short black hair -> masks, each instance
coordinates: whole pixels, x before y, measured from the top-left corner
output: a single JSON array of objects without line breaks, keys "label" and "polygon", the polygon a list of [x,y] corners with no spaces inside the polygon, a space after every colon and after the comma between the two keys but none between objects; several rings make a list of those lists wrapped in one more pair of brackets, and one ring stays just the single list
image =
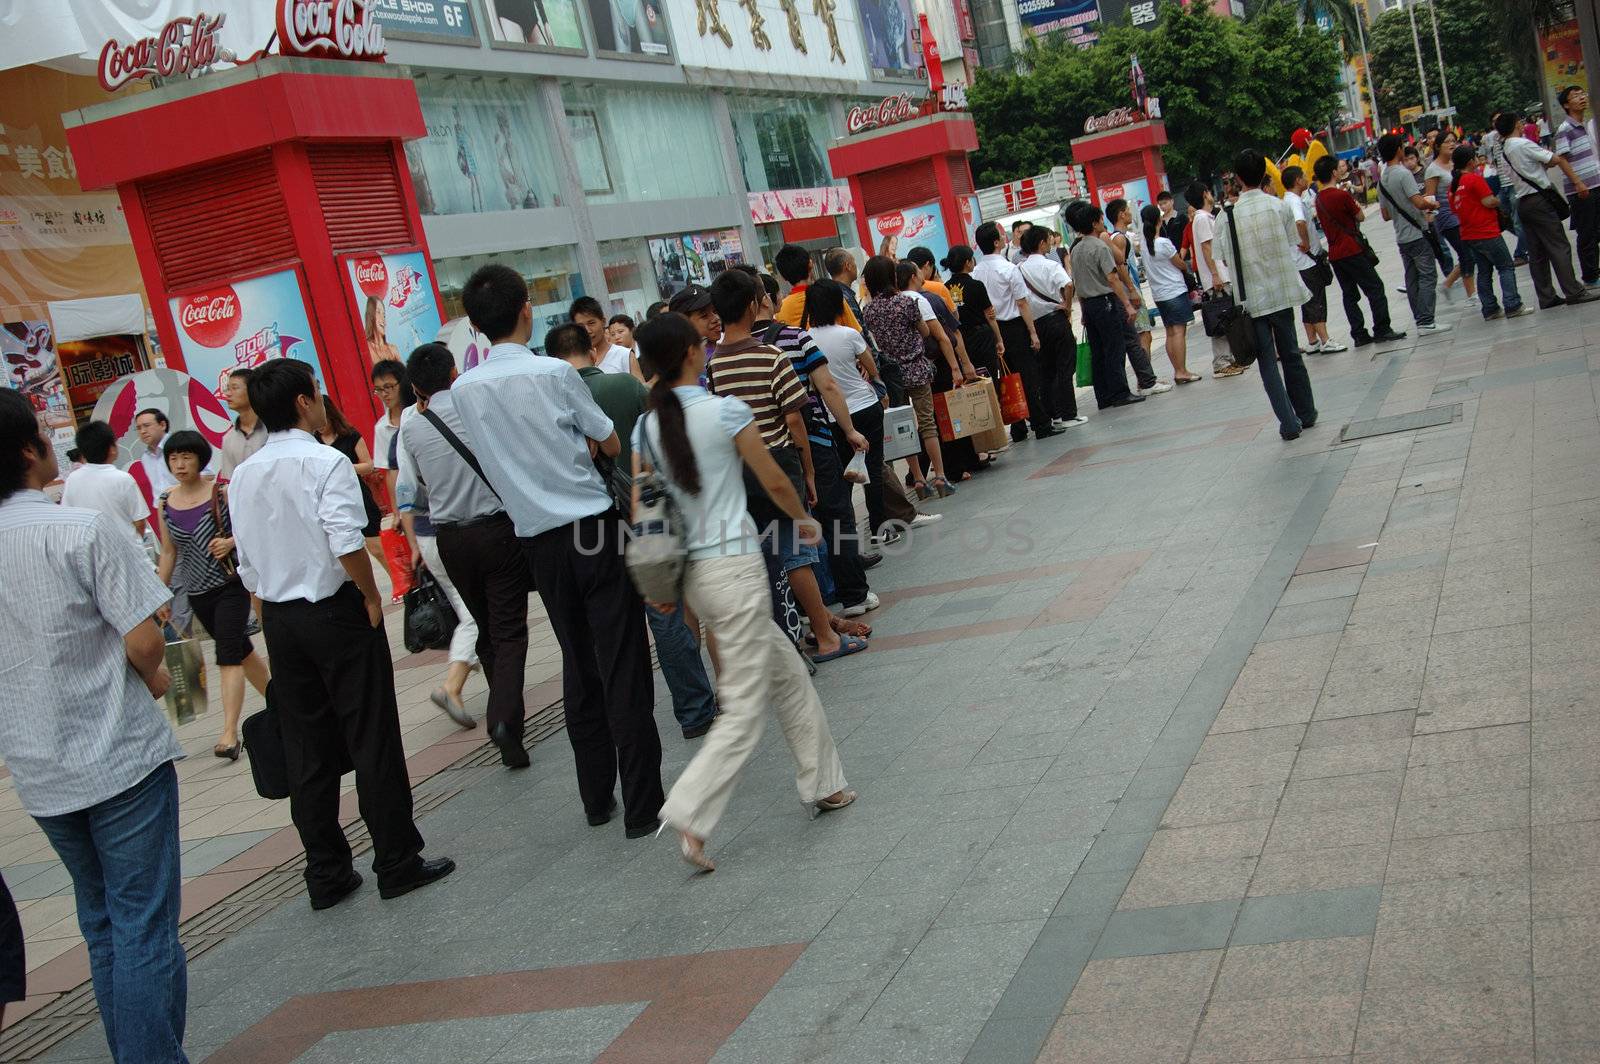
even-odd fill
[{"label": "short black hair", "polygon": [[577,298],[571,303],[568,315],[569,321],[575,320],[576,316],[581,313],[594,317],[602,321],[606,320],[605,312],[597,299],[591,296],[585,295]]},{"label": "short black hair", "polygon": [[731,269],[722,271],[713,282],[709,290],[713,306],[718,316],[724,323],[737,322],[744,317],[752,305],[759,302],[761,297],[761,286],[756,279],[741,271]]},{"label": "short black hair", "polygon": [[895,276],[896,288],[902,291],[909,289],[912,280],[921,276],[918,264],[902,259],[895,263]]},{"label": "short black hair", "polygon": [[414,391],[423,397],[430,397],[451,387],[451,370],[455,368],[454,355],[445,344],[433,342],[421,345],[414,350],[407,360],[407,372]]},{"label": "short black hair", "polygon": [[669,307],[669,303],[664,300],[658,300],[647,307],[645,314],[645,320],[649,321],[668,311]]},{"label": "short black hair", "polygon": [[794,244],[786,244],[778,250],[773,259],[773,264],[780,276],[792,286],[806,281],[812,270],[812,261],[810,253],[804,248]]},{"label": "short black hair", "polygon": [[564,359],[575,356],[584,356],[590,353],[591,347],[587,333],[582,327],[574,323],[566,323],[552,328],[545,334],[544,347],[547,355]]},{"label": "short black hair", "polygon": [[1053,235],[1053,231],[1043,226],[1034,225],[1023,235],[1020,243],[1022,252],[1031,255],[1040,252],[1042,246],[1046,245]]},{"label": "short black hair", "polygon": [[165,442],[162,449],[164,460],[170,468],[170,458],[177,453],[187,453],[195,456],[199,467],[203,470],[211,459],[214,450],[202,434],[193,430],[181,430],[170,435]]},{"label": "short black hair", "polygon": [[1173,199],[1173,193],[1168,190],[1164,189],[1159,191],[1156,197],[1156,202],[1159,203],[1163,200],[1169,200]]},{"label": "short black hair", "polygon": [[1384,163],[1392,162],[1401,149],[1403,142],[1401,137],[1394,133],[1385,133],[1377,140],[1377,147],[1380,159]]},{"label": "short black hair", "polygon": [[1204,201],[1206,196],[1211,191],[1208,185],[1203,181],[1196,179],[1187,186],[1184,193],[1187,203],[1198,210],[1204,209]]},{"label": "short black hair", "polygon": [[291,358],[277,358],[269,360],[256,368],[248,383],[248,393],[251,406],[260,422],[271,432],[292,429],[298,425],[300,417],[296,402],[299,396],[314,397],[316,393],[315,378],[310,364]]},{"label": "short black hair", "polygon": [[5,499],[24,487],[29,461],[28,450],[40,456],[47,454],[50,445],[44,437],[33,405],[20,392],[7,388],[0,388],[0,499]]},{"label": "short black hair", "polygon": [[1025,219],[1017,219],[1011,225],[1011,230],[1014,235],[1020,227],[1027,226],[1031,226],[1031,222]]},{"label": "short black hair", "polygon": [[1243,148],[1237,154],[1234,161],[1234,169],[1238,177],[1246,189],[1255,189],[1259,188],[1267,172],[1266,160],[1262,153],[1252,148]]},{"label": "short black hair", "polygon": [[1114,198],[1104,205],[1104,213],[1108,224],[1114,225],[1123,211],[1129,209],[1129,202],[1124,198]]},{"label": "short black hair", "polygon": [[952,273],[957,272],[968,263],[973,261],[975,256],[971,247],[966,245],[956,245],[951,247],[942,264],[945,269]]},{"label": "short black hair", "polygon": [[801,321],[801,327],[809,330],[816,327],[836,325],[843,316],[844,308],[844,291],[838,284],[817,284],[807,288],[804,299],[804,309]]},{"label": "short black hair", "polygon": [[147,414],[152,415],[164,428],[169,427],[170,423],[166,414],[161,410],[154,407],[140,409],[135,415],[134,422],[136,425],[139,418]]},{"label": "short black hair", "polygon": [[623,325],[631,331],[636,328],[636,322],[632,317],[626,314],[619,313],[611,317],[608,322],[608,325]]},{"label": "short black hair", "polygon": [[1087,201],[1077,201],[1068,208],[1067,219],[1075,231],[1084,236],[1092,234],[1096,223],[1101,219],[1102,213],[1100,208]]},{"label": "short black hair", "polygon": [[1280,180],[1286,192],[1304,175],[1304,171],[1302,167],[1294,165],[1283,168],[1280,175]]},{"label": "short black hair", "polygon": [[1319,158],[1313,165],[1313,170],[1316,180],[1320,183],[1327,183],[1333,176],[1337,168],[1337,157],[1330,155],[1326,155]]},{"label": "short black hair", "polygon": [[1567,110],[1567,102],[1571,95],[1583,90],[1578,86],[1574,85],[1570,85],[1561,89],[1557,94],[1556,98],[1559,105],[1563,110]]},{"label": "short black hair", "polygon": [[902,255],[902,259],[913,263],[920,267],[935,266],[935,258],[932,252],[928,247],[919,245]]},{"label": "short black hair", "polygon": [[759,273],[758,278],[764,289],[767,298],[771,300],[775,307],[779,300],[779,295],[781,287],[777,279],[766,273]]},{"label": "short black hair", "polygon": [[876,255],[868,260],[861,273],[861,278],[872,298],[892,295],[898,290],[896,282],[896,263],[886,256]]},{"label": "short black hair", "polygon": [[107,463],[117,440],[116,435],[107,422],[97,420],[88,422],[78,429],[74,441],[76,446],[84,456],[86,462],[97,465]]},{"label": "short black hair", "polygon": [[230,380],[239,379],[243,379],[247,381],[253,372],[252,368],[242,366],[233,369],[229,375]]},{"label": "short black hair", "polygon": [[381,378],[388,377],[394,379],[399,384],[399,405],[402,409],[414,405],[416,397],[404,364],[397,359],[383,359],[373,364],[370,375],[375,384]]},{"label": "short black hair", "polygon": [[493,343],[509,338],[515,330],[523,308],[528,302],[528,288],[526,280],[512,268],[502,264],[492,263],[481,267],[470,276],[462,292],[463,305],[472,324]]},{"label": "short black hair", "polygon": [[1507,109],[1498,113],[1494,119],[1494,129],[1503,137],[1511,135],[1517,127],[1520,116],[1516,109]]},{"label": "short black hair", "polygon": [[985,255],[993,254],[1002,241],[998,225],[992,221],[980,224],[974,232],[974,242],[980,253]]},{"label": "short black hair", "polygon": [[78,448],[73,447],[66,450],[66,456],[69,462],[77,462],[82,460],[82,453]]}]

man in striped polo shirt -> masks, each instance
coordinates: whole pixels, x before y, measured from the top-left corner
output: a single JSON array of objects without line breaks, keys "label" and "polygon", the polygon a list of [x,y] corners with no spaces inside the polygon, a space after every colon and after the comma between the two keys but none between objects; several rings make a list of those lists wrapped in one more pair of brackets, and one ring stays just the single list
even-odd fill
[{"label": "man in striped polo shirt", "polygon": [[[1591,189],[1600,187],[1600,159],[1597,155],[1595,142],[1584,117],[1588,102],[1587,91],[1575,85],[1560,90],[1557,99],[1567,115],[1554,134],[1552,148],[1558,156],[1565,158],[1584,185]],[[1576,236],[1577,256],[1581,279],[1585,285],[1594,285],[1600,278],[1600,197],[1580,197],[1571,178],[1563,175],[1566,195],[1571,206],[1570,225]]]}]

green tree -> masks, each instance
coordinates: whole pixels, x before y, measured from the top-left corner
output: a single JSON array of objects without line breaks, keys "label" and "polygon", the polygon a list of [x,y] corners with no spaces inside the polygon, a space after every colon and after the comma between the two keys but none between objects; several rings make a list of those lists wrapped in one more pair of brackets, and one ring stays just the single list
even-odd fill
[{"label": "green tree", "polygon": [[1160,98],[1170,144],[1162,151],[1173,182],[1226,169],[1237,150],[1252,145],[1274,156],[1282,153],[1295,127],[1324,125],[1336,106],[1340,61],[1334,40],[1311,24],[1301,26],[1291,5],[1277,5],[1245,23],[1216,16],[1202,5],[1170,5],[1155,29],[1148,31],[1125,25],[1106,28],[1096,46],[1084,50],[1058,39],[1030,44],[1018,58],[1018,71],[981,69],[968,97],[979,131],[980,146],[973,163],[977,181],[984,186],[1031,175],[1071,160],[1067,141],[1082,134],[1084,118],[1129,104],[1128,69],[1131,55],[1138,54],[1150,94]]},{"label": "green tree", "polygon": [[[1449,83],[1451,102],[1458,110],[1457,123],[1468,129],[1485,129],[1494,112],[1506,106],[1524,107],[1541,96],[1534,65],[1531,22],[1520,17],[1508,20],[1504,0],[1436,0],[1440,47]],[[1396,9],[1381,16],[1372,26],[1368,40],[1373,79],[1382,112],[1391,122],[1403,107],[1430,105],[1422,97],[1410,22],[1405,9]],[[1442,98],[1437,57],[1426,9],[1417,9],[1418,31],[1429,92]]]}]

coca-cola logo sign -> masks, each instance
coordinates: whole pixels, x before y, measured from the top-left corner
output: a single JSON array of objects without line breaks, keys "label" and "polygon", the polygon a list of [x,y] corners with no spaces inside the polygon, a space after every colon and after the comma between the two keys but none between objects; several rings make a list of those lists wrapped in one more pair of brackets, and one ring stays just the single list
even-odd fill
[{"label": "coca-cola logo sign", "polygon": [[387,53],[382,26],[376,19],[366,0],[278,0],[277,25],[281,53],[289,55],[382,61]]},{"label": "coca-cola logo sign", "polygon": [[875,224],[880,236],[890,236],[900,234],[905,229],[905,219],[903,213],[899,211],[891,211],[877,218]]},{"label": "coca-cola logo sign", "polygon": [[198,345],[208,348],[221,348],[231,341],[243,323],[239,296],[230,285],[220,289],[186,298],[180,301],[177,311],[178,322],[185,334]]},{"label": "coca-cola logo sign", "polygon": [[209,16],[200,12],[192,18],[180,17],[167,22],[156,35],[124,45],[114,39],[106,42],[101,51],[98,63],[98,78],[101,85],[108,92],[117,90],[130,81],[154,76],[164,78],[180,77],[203,69],[219,61],[231,61],[233,56],[220,46],[217,34],[227,15]]},{"label": "coca-cola logo sign", "polygon": [[370,257],[355,260],[353,264],[354,277],[362,294],[370,298],[381,298],[386,295],[389,289],[389,279],[386,265],[382,257]]},{"label": "coca-cola logo sign", "polygon": [[847,115],[847,133],[854,134],[867,130],[906,121],[917,116],[919,110],[908,93],[887,97],[874,105],[852,107]]},{"label": "coca-cola logo sign", "polygon": [[1102,115],[1091,116],[1085,120],[1084,129],[1086,134],[1102,132],[1145,121],[1147,116],[1140,110],[1130,107],[1120,107]]}]

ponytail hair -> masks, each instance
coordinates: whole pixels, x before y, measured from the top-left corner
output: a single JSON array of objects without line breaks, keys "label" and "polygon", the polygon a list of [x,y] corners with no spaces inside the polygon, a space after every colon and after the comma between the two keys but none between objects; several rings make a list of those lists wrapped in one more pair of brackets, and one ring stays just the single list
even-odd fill
[{"label": "ponytail hair", "polygon": [[1153,205],[1146,205],[1141,212],[1141,218],[1146,245],[1150,254],[1155,255],[1154,242],[1158,231],[1161,214],[1160,209]]},{"label": "ponytail hair", "polygon": [[656,413],[660,446],[671,481],[692,496],[699,496],[701,489],[700,473],[687,432],[684,408],[673,389],[693,344],[702,343],[699,330],[683,315],[667,311],[641,324],[635,335],[641,360],[648,360],[657,372],[649,393],[648,408]]}]

